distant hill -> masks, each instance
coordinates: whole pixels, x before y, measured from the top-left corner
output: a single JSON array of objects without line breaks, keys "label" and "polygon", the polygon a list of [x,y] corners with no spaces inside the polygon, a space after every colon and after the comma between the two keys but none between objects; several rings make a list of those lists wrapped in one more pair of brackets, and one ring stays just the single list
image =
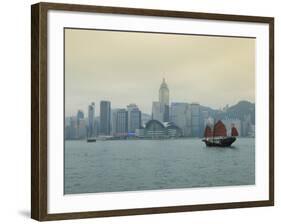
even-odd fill
[{"label": "distant hill", "polygon": [[250,114],[251,118],[251,121],[254,125],[255,123],[255,104],[248,101],[241,101],[234,105],[228,108],[226,112],[227,116],[233,118],[237,118],[241,120],[243,120],[245,115],[246,115]]},{"label": "distant hill", "polygon": [[[216,109],[211,108],[206,106],[200,105],[200,111],[208,111],[209,116],[214,117],[216,120],[228,118],[239,119],[242,121],[244,120],[244,116],[249,115],[250,115],[252,124],[255,124],[255,103],[252,103],[248,101],[242,100],[244,101],[240,101],[236,104],[229,107],[229,108],[224,111]],[[151,114],[142,113],[142,119],[143,123],[144,123],[148,122],[151,118]]]},{"label": "distant hill", "polygon": [[219,110],[213,109],[212,108],[201,105],[200,106],[200,111],[208,111],[209,115],[209,116],[214,117],[219,113]]},{"label": "distant hill", "polygon": [[201,105],[200,106],[200,110],[203,111],[208,111],[209,115],[209,116],[213,117],[217,120],[228,118],[240,119],[242,121],[244,120],[244,116],[249,115],[250,115],[252,124],[255,124],[255,104],[248,101],[243,101],[240,101],[236,104],[223,111],[221,110],[212,109],[212,108]]}]

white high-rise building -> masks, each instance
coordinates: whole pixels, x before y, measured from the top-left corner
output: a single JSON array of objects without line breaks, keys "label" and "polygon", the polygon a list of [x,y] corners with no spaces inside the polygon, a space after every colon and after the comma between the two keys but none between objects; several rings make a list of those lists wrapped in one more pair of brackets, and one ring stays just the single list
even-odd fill
[{"label": "white high-rise building", "polygon": [[136,104],[130,104],[127,106],[128,116],[128,132],[131,133],[135,133],[136,131],[137,128],[138,130],[141,126],[141,112],[137,106]]},{"label": "white high-rise building", "polygon": [[120,110],[122,110],[118,108],[116,109],[112,109],[111,112],[111,135],[115,136],[117,133],[117,112]]},{"label": "white high-rise building", "polygon": [[91,103],[88,107],[88,133],[87,133],[89,137],[93,136],[94,134],[94,126],[95,110],[95,103]]},{"label": "white high-rise building", "polygon": [[170,114],[170,121],[174,123],[177,126],[182,129],[182,132],[184,136],[190,136],[191,134],[191,111],[189,105],[186,103],[171,103]]},{"label": "white high-rise building", "polygon": [[163,79],[159,89],[159,101],[157,102],[153,102],[152,109],[152,118],[159,121],[164,122],[168,122],[169,120],[169,90],[168,86],[165,81],[165,79]]},{"label": "white high-rise building", "polygon": [[189,106],[191,106],[191,127],[192,125],[191,129],[192,135],[194,137],[199,137],[200,135],[200,105],[197,103],[193,103]]},{"label": "white high-rise building", "polygon": [[159,93],[159,100],[160,104],[165,105],[169,105],[169,89],[167,84],[166,83],[164,77],[163,80],[160,86]]}]

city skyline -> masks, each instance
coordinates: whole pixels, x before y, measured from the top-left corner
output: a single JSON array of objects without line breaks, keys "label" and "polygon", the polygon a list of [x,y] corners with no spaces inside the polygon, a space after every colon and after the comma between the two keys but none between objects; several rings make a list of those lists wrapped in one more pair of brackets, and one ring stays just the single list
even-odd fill
[{"label": "city skyline", "polygon": [[[254,79],[255,69],[255,40],[247,38],[213,37],[182,35],[135,33],[104,31],[86,31],[65,29],[65,44],[65,113],[67,117],[76,113],[77,109],[85,110],[90,101],[96,103],[96,114],[99,114],[99,101],[104,100],[111,101],[111,108],[124,108],[131,103],[136,103],[142,112],[151,114],[151,102],[158,100],[156,88],[164,77],[169,83],[170,93],[170,102],[197,102],[215,109],[221,108],[228,104],[233,105],[242,99],[255,103],[255,83]],[[126,41],[126,46],[120,45],[120,41]]]},{"label": "city skyline", "polygon": [[[189,104],[187,105],[195,104],[199,104],[200,106],[207,107],[210,109],[218,111],[223,111],[225,107],[229,107],[237,105],[240,101],[241,102],[245,101],[250,103],[255,104],[255,102],[251,102],[246,100],[241,99],[236,103],[231,105],[229,104],[224,105],[224,107],[216,108],[209,107],[199,103],[201,102],[185,102],[179,101],[171,102],[170,105],[173,104]],[[82,112],[86,115],[87,113],[87,109],[92,103],[95,104],[96,104],[95,109],[99,108],[98,107],[97,105],[99,105],[101,101],[107,101],[111,103],[112,105],[112,102],[107,100],[101,100],[97,102],[93,102],[89,103],[82,108],[76,108],[73,113],[67,115],[66,113],[65,116],[66,117],[72,117],[77,116],[77,112],[83,111]],[[127,105],[118,107],[112,107],[111,110],[115,110],[126,109],[129,105],[133,104],[138,105],[134,103],[127,103]],[[144,114],[152,116],[152,112],[147,112],[149,113],[144,112],[139,106],[137,107],[141,110],[142,114]],[[97,112],[97,110],[95,110],[95,118],[100,117],[100,112]],[[88,116],[85,116],[85,118],[88,118]]]},{"label": "city skyline", "polygon": [[232,107],[227,106],[221,111],[215,111],[210,108],[206,108],[198,103],[176,102],[170,102],[170,91],[165,79],[163,79],[158,92],[158,101],[153,101],[151,110],[152,112],[150,116],[143,119],[144,115],[136,103],[128,104],[126,108],[111,108],[111,101],[100,101],[100,113],[97,117],[95,111],[96,106],[95,102],[91,102],[88,107],[88,117],[83,111],[79,109],[76,115],[71,117],[66,117],[68,121],[65,126],[66,130],[66,139],[79,139],[87,137],[108,136],[115,138],[153,138],[181,137],[201,137],[205,127],[214,125],[217,115],[220,115],[219,121],[223,123],[228,130],[235,126],[240,133],[244,135],[252,135],[254,131],[252,108],[246,112],[244,111],[241,118],[241,112],[236,112],[229,117],[227,114],[221,116],[223,112],[227,112]]},{"label": "city skyline", "polygon": [[[87,109],[91,103],[95,104],[95,117],[99,117],[100,115],[100,102],[103,101],[107,101],[111,103],[111,105],[117,105],[117,104],[109,100],[105,100],[103,99],[96,102],[90,102],[82,107],[78,108],[73,108],[73,112],[68,113],[65,113],[65,117],[69,117],[76,116],[78,110],[79,111],[83,111],[86,115]],[[228,104],[228,103],[218,108],[214,108],[214,107],[202,104],[199,102],[194,102],[176,101],[172,101],[171,100],[170,105],[174,103],[178,104],[178,103],[197,104],[198,104],[201,106],[207,107],[213,110],[223,110],[226,106],[231,107],[229,106],[233,106],[242,101],[246,101],[255,104],[255,103],[256,102],[243,99],[238,99],[236,103],[232,104]],[[111,110],[118,109],[122,109],[127,108],[130,104],[134,104],[138,105],[138,107],[142,112],[144,114],[152,116],[152,112],[153,102],[157,102],[157,98],[156,97],[155,101],[152,101],[150,111],[147,112],[142,110],[140,106],[135,102],[130,102],[126,103],[123,105],[116,106],[112,106]]]},{"label": "city skyline", "polygon": [[[162,122],[165,122],[173,118],[173,106],[181,105],[181,108],[183,105],[182,112],[184,107],[188,106],[197,105],[201,106],[206,107],[206,105],[201,105],[200,102],[180,102],[178,101],[170,102],[169,98],[170,94],[169,88],[164,77],[163,79],[158,92],[158,101],[153,101],[151,107],[151,111],[147,113],[143,112],[136,103],[129,103],[125,106],[121,107],[111,107],[112,102],[107,100],[101,100],[98,102],[92,102],[86,106],[88,109],[88,117],[86,116],[84,117],[89,119],[90,128],[92,128],[93,119],[100,118],[101,114],[101,110],[97,113],[98,104],[100,109],[102,104],[108,104],[108,109],[107,109],[110,113],[110,115],[105,115],[110,118],[112,113],[122,110],[127,109],[128,112],[135,109],[142,114],[149,115],[151,119],[158,120]],[[74,113],[64,117],[73,117],[77,116],[82,113],[84,113],[84,110],[78,107]],[[212,110],[221,111],[228,107],[235,106],[227,104],[223,107],[218,109],[207,107]],[[128,113],[128,121],[130,116]],[[239,102],[246,100],[240,100]],[[249,102],[252,103],[254,102]]]}]

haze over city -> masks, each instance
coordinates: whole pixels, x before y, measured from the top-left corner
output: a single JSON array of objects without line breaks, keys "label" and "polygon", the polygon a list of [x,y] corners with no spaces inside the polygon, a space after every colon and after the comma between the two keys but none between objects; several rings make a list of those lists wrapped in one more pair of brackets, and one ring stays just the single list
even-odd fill
[{"label": "haze over city", "polygon": [[[110,100],[113,108],[123,108],[132,103],[136,103],[142,112],[151,114],[152,102],[158,100],[159,85],[164,77],[169,85],[170,93],[170,102],[196,102],[217,109],[223,107],[227,104],[232,105],[243,99],[255,103],[255,39],[245,38],[217,37],[186,35],[159,34],[143,33],[65,29],[65,108],[66,116],[76,114],[78,109],[86,110],[90,102],[95,102],[97,106],[101,100]],[[99,107],[96,108],[96,113],[99,114]]]},{"label": "haze over city", "polygon": [[[65,77],[64,168],[64,194],[136,191],[201,187],[255,185],[255,39],[247,38],[213,37],[205,36],[161,34],[65,29]],[[207,150],[208,147],[215,147],[215,150]]]}]

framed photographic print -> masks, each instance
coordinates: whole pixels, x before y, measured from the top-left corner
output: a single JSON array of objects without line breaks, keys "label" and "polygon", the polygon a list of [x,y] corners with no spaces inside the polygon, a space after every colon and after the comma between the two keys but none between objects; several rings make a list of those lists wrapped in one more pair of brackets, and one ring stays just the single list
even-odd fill
[{"label": "framed photographic print", "polygon": [[274,18],[266,17],[214,14],[189,12],[48,3],[32,4],[32,68],[32,216],[36,221],[161,213],[264,206],[272,206],[274,202]]}]

